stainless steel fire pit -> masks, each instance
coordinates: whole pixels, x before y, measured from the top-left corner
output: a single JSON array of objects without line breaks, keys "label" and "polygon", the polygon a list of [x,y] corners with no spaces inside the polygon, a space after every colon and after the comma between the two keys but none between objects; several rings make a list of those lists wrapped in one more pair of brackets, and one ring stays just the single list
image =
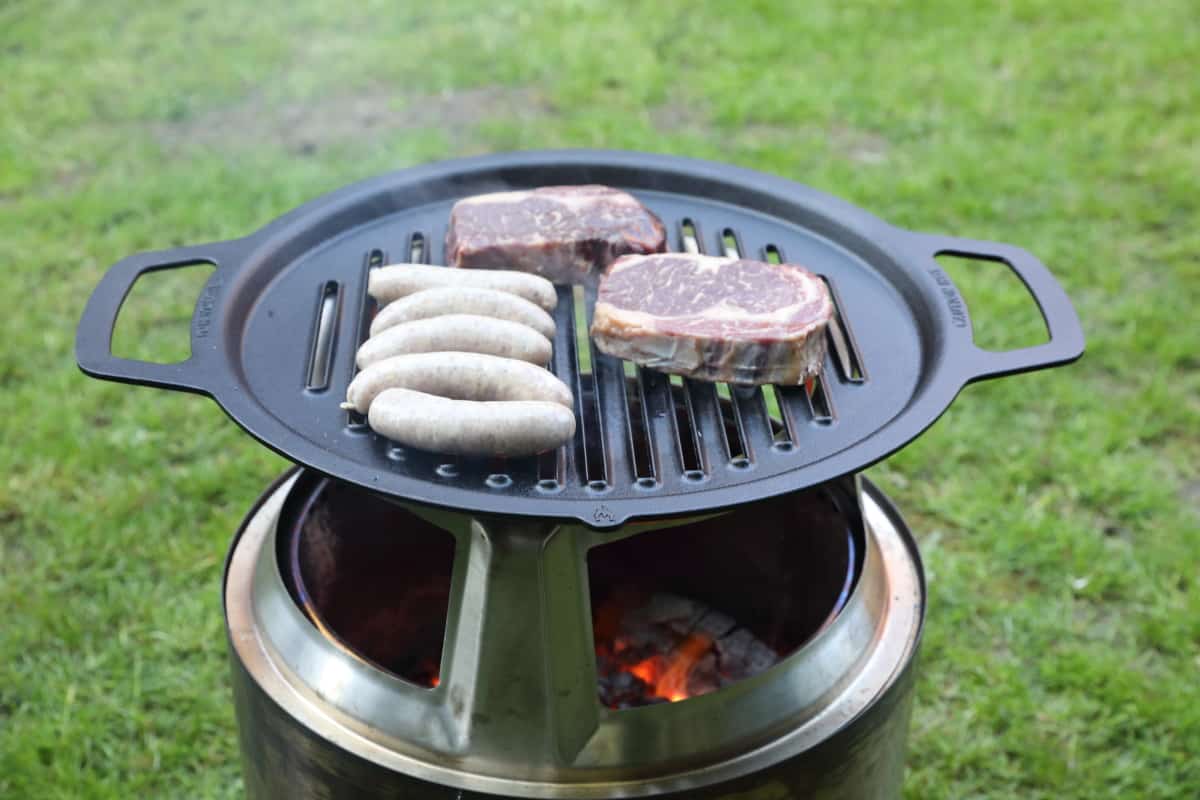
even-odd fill
[{"label": "stainless steel fire pit", "polygon": [[[862,538],[856,578],[837,614],[778,665],[727,688],[679,702],[615,711],[598,702],[586,554],[625,537],[646,539],[670,533],[660,523],[603,533],[572,523],[484,519],[396,503],[394,536],[405,537],[411,527],[433,525],[454,536],[455,552],[440,678],[435,688],[420,687],[372,663],[312,621],[289,585],[288,534],[310,514],[324,480],[301,470],[272,487],[248,517],[231,553],[225,584],[225,604],[249,797],[406,797],[411,798],[530,797],[849,798],[898,795],[916,655],[925,605],[921,563],[904,522],[877,488],[851,478],[847,488],[861,486]],[[805,536],[805,519],[794,519],[790,536]]]}]

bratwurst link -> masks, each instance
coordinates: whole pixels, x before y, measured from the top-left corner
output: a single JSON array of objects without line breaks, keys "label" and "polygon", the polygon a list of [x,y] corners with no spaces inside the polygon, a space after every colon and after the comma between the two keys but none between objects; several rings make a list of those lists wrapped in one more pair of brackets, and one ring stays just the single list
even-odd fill
[{"label": "bratwurst link", "polygon": [[370,405],[368,421],[372,429],[402,445],[435,452],[466,456],[487,455],[514,457],[533,455],[558,446],[573,435],[576,423],[572,410],[558,403],[541,401],[495,401],[477,402],[451,399],[402,388],[390,388],[378,395]]},{"label": "bratwurst link", "polygon": [[363,369],[385,358],[402,354],[447,351],[480,353],[516,359],[539,365],[547,365],[553,348],[549,339],[528,326],[507,320],[471,314],[448,314],[394,325],[369,338],[358,348],[356,364]]},{"label": "bratwurst link", "polygon": [[394,356],[374,363],[358,374],[348,388],[345,406],[366,415],[379,393],[392,388],[403,388],[453,399],[477,401],[501,401],[520,400],[556,403],[570,410],[573,406],[573,394],[562,381],[545,369],[523,361],[483,354],[454,352],[435,352]]},{"label": "bratwurst link", "polygon": [[555,332],[555,321],[544,309],[518,296],[499,290],[464,287],[440,287],[421,291],[390,303],[382,308],[371,323],[369,335],[374,336],[389,327],[404,322],[450,314],[474,314],[508,320],[526,325],[551,340]]},{"label": "bratwurst link", "polygon": [[383,305],[424,290],[443,287],[461,287],[491,289],[516,295],[532,302],[549,312],[557,305],[557,296],[553,285],[545,278],[525,272],[506,270],[475,270],[413,264],[397,264],[374,269],[369,272],[368,293]]}]

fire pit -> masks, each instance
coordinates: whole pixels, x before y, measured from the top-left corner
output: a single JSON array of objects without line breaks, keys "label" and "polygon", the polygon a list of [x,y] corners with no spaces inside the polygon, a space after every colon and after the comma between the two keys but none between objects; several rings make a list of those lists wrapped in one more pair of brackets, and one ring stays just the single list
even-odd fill
[{"label": "fire pit", "polygon": [[896,791],[899,783],[924,596],[919,560],[904,524],[877,489],[853,478],[711,517],[608,535],[576,525],[550,525],[538,536],[489,520],[409,506],[302,470],[270,490],[246,522],[230,557],[225,596],[248,789],[251,796],[408,797],[722,797],[755,790],[771,796],[865,796]]},{"label": "fire pit", "polygon": [[[904,231],[834,198],[787,181],[722,165],[645,154],[573,151],[500,155],[421,167],[357,184],[299,209],[245,239],[133,256],[110,269],[88,303],[76,337],[80,368],[96,377],[209,394],[247,431],[304,467],[268,490],[238,533],[226,571],[225,602],[248,793],[252,797],[561,798],[678,797],[740,800],[896,796],[925,597],[919,559],[901,516],[859,472],[921,434],[968,382],[1068,363],[1082,353],[1082,333],[1070,302],[1043,264],[1016,246]],[[835,304],[823,373],[800,386],[742,387],[674,379],[600,353],[585,333],[595,305],[596,286],[558,286],[551,370],[573,389],[577,430],[571,442],[532,459],[457,458],[396,446],[339,406],[376,307],[366,292],[369,271],[393,260],[440,263],[448,211],[457,198],[498,188],[604,183],[632,192],[668,224],[675,249],[805,263],[826,283]],[[195,307],[190,359],[167,366],[115,358],[108,345],[124,297],[141,273],[201,261],[218,265]],[[1006,263],[1027,285],[1047,324],[1049,342],[1032,348],[995,353],[976,347],[965,303],[933,257],[943,253]]]}]

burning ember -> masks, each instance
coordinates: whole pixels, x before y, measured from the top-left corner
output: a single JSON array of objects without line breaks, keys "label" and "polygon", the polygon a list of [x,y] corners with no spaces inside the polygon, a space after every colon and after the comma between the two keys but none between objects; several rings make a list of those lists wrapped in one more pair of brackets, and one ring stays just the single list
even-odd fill
[{"label": "burning ember", "polygon": [[778,661],[780,655],[728,616],[682,596],[659,592],[651,593],[629,587],[615,590],[596,608],[593,625],[598,668],[600,701],[610,708],[619,709],[680,700],[705,694],[764,671]]}]

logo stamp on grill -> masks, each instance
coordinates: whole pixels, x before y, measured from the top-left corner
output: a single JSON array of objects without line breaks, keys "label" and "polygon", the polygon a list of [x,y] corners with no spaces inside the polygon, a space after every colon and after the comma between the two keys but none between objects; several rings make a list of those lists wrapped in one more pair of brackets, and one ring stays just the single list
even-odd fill
[{"label": "logo stamp on grill", "polygon": [[195,338],[200,339],[207,338],[210,333],[212,325],[212,320],[218,296],[222,285],[220,279],[215,279],[205,287],[198,301],[195,322]]},{"label": "logo stamp on grill", "polygon": [[967,328],[969,324],[965,305],[955,286],[947,274],[939,268],[933,268],[928,271],[940,288],[951,315],[952,324],[958,328]]},{"label": "logo stamp on grill", "polygon": [[594,521],[598,523],[610,523],[614,521],[616,517],[612,510],[608,506],[601,504],[594,508],[592,516]]}]

